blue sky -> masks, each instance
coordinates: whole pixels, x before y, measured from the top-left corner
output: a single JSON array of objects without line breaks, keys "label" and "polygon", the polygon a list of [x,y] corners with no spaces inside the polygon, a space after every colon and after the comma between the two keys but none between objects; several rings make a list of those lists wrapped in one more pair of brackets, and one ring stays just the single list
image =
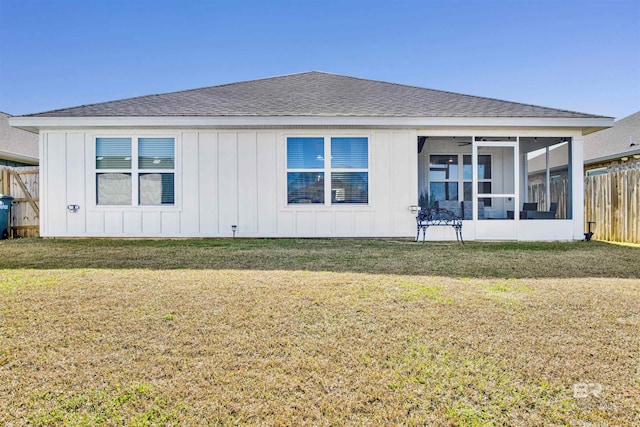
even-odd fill
[{"label": "blue sky", "polygon": [[313,70],[356,76],[622,118],[640,110],[640,0],[584,0],[362,1],[293,1],[97,0],[0,0],[0,111],[16,115],[124,98]]}]

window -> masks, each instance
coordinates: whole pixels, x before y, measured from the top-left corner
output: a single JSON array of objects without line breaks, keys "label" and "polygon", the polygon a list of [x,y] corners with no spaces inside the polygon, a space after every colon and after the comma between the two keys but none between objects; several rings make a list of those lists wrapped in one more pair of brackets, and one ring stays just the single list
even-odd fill
[{"label": "window", "polygon": [[[477,171],[478,185],[477,194],[492,194],[491,171],[491,155],[478,155],[478,167]],[[464,200],[472,200],[472,162],[471,155],[464,155],[463,160]],[[492,207],[492,198],[480,198],[477,200],[484,202],[484,207]]]},{"label": "window", "polygon": [[[368,204],[368,137],[288,137],[287,142],[287,198],[288,204]],[[330,153],[330,161],[326,161],[325,153]]]},{"label": "window", "polygon": [[603,167],[595,169],[589,170],[586,173],[587,176],[595,176],[608,173],[608,171],[607,167]]},{"label": "window", "polygon": [[[473,196],[472,189],[472,168],[471,155],[463,155],[454,154],[450,155],[429,155],[429,191],[435,201],[444,200],[456,201],[460,200],[471,201]],[[492,189],[491,174],[491,155],[478,155],[478,194],[490,194]],[[483,201],[485,206],[491,206],[491,198],[479,198],[479,201]],[[462,176],[460,176],[460,160],[462,160]],[[463,192],[461,198],[459,192],[461,187]]]},{"label": "window", "polygon": [[430,155],[429,170],[430,192],[435,201],[446,200],[451,200],[455,201],[459,200],[458,193],[458,181],[459,177],[458,168],[458,155]]},{"label": "window", "polygon": [[157,138],[96,138],[96,205],[126,205],[130,206],[161,205],[175,205],[175,143],[174,138]]}]

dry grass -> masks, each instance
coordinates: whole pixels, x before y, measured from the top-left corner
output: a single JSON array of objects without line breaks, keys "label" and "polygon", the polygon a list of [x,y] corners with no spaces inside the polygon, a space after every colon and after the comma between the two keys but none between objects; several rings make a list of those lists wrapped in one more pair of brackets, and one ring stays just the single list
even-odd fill
[{"label": "dry grass", "polygon": [[[247,424],[270,425],[638,425],[640,421],[640,249],[599,243],[549,244],[414,244],[403,241],[327,240],[201,241],[26,241],[0,242],[0,425],[226,425]],[[588,390],[588,397],[574,397],[575,384],[591,384],[576,390]]]}]

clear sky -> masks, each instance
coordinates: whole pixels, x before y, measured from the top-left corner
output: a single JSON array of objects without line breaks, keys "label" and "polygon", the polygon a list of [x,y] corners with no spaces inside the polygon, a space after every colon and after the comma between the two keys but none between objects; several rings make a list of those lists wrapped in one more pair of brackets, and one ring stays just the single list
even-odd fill
[{"label": "clear sky", "polygon": [[0,0],[0,111],[16,115],[143,95],[314,70],[374,79],[622,118],[640,110],[640,0],[499,0],[435,1],[263,0],[259,1],[149,0]]}]

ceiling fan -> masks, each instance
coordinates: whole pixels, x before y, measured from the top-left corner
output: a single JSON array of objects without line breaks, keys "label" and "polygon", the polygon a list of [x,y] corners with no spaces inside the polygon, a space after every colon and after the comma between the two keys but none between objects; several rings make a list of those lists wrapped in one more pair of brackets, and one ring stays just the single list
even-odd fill
[{"label": "ceiling fan", "polygon": [[[471,145],[471,142],[458,141],[458,145],[459,147],[464,146]],[[456,137],[453,137],[453,141],[456,142]]]}]

